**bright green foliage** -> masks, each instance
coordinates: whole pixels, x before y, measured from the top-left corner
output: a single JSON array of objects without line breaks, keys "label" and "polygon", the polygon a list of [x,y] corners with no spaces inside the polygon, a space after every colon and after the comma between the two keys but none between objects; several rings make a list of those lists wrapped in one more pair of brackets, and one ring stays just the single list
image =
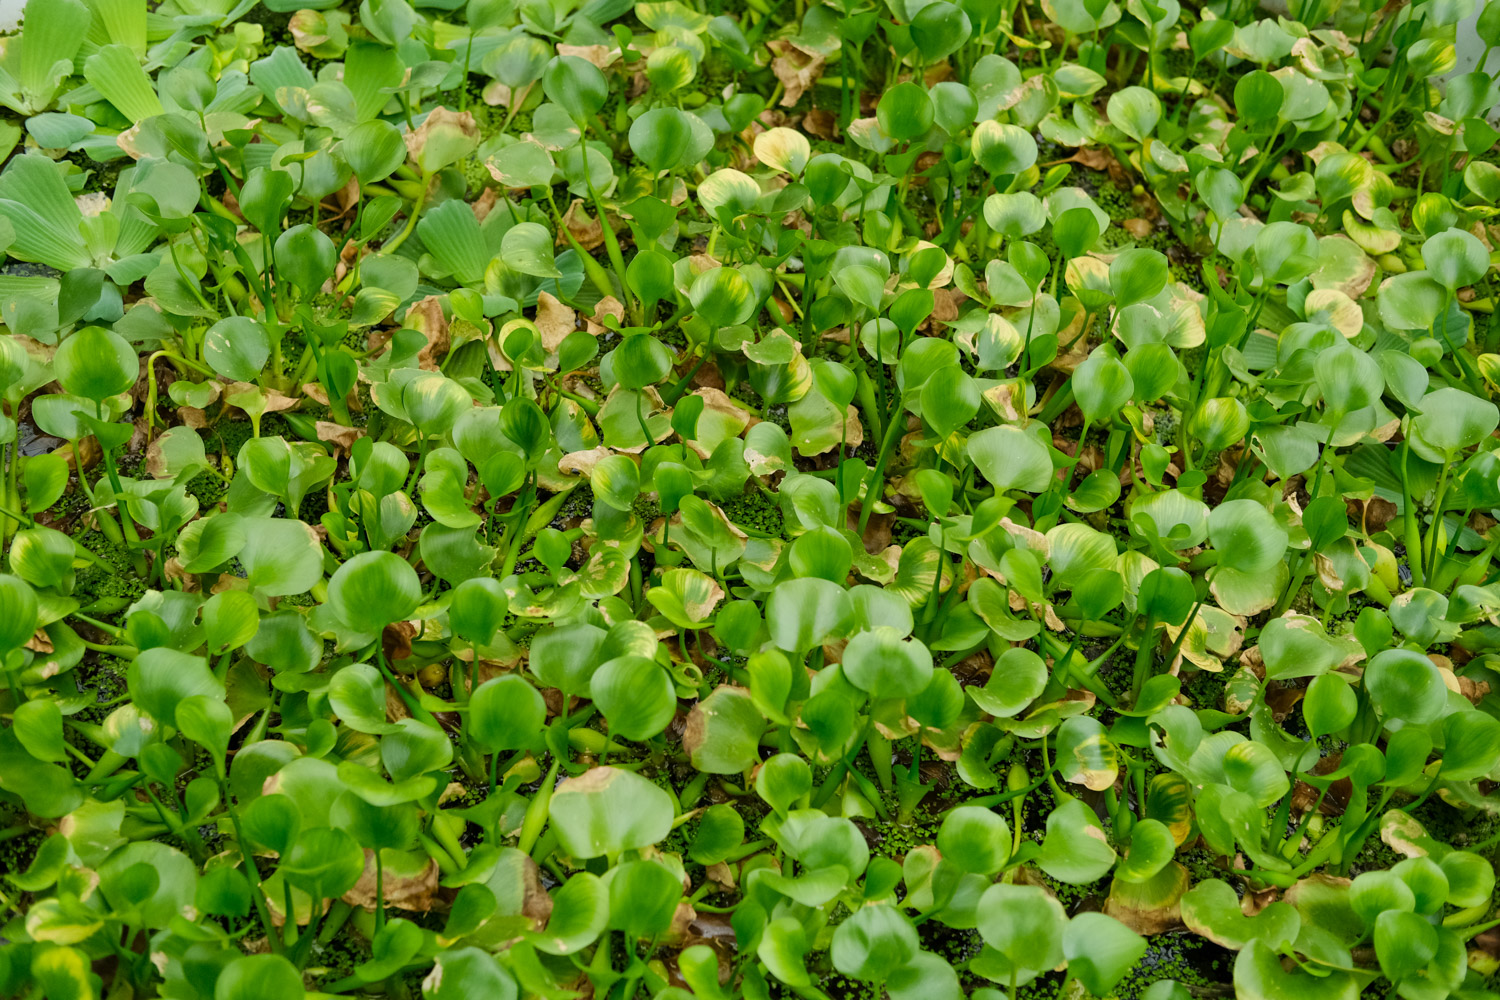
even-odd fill
[{"label": "bright green foliage", "polygon": [[1467,997],[1500,996],[1494,868],[1500,840],[1500,319],[1500,246],[1499,3],[1469,0],[1005,0],[28,0],[21,28],[0,47],[0,559],[0,997],[201,1000],[318,997],[899,1000]]}]

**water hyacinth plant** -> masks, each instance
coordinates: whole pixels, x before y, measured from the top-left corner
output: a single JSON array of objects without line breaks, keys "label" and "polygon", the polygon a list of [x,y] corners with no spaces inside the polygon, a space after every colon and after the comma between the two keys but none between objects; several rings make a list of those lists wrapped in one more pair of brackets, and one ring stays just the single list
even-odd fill
[{"label": "water hyacinth plant", "polygon": [[1500,4],[1478,0],[1207,0],[30,0],[0,58],[0,995],[28,1000],[294,1000],[298,997],[900,1000],[1477,998],[1500,995],[1500,439],[1496,242],[1500,237]]}]

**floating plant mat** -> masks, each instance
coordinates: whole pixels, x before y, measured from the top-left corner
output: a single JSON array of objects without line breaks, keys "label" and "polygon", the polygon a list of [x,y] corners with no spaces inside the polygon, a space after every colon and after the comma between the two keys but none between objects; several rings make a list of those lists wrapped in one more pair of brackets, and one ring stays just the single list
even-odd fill
[{"label": "floating plant mat", "polygon": [[0,993],[35,1000],[296,1000],[302,996],[514,1000],[894,1000],[1479,998],[1497,995],[1500,738],[1500,325],[1495,324],[1500,82],[1478,69],[1500,42],[1500,2],[1171,0],[31,0],[0,57]]}]

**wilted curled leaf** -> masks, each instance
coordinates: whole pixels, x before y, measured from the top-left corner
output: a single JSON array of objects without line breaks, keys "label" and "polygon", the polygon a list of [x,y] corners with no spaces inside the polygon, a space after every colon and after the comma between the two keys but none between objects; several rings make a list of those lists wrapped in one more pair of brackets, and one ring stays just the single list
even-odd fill
[{"label": "wilted curled leaf", "polygon": [[286,395],[273,389],[266,389],[247,382],[234,382],[225,389],[224,396],[226,402],[249,413],[283,412],[297,407],[300,400]]},{"label": "wilted curled leaf", "polygon": [[466,157],[477,147],[479,140],[479,129],[471,112],[456,112],[440,106],[430,111],[419,127],[404,136],[409,156],[425,174],[431,174]]},{"label": "wilted curled leaf", "polygon": [[[597,218],[591,217],[584,207],[583,199],[575,198],[570,204],[563,218],[564,224],[574,240],[586,250],[592,251],[604,243],[603,223]],[[563,233],[559,232],[556,238],[556,245],[565,246],[570,245]]]},{"label": "wilted curled leaf", "polygon": [[[438,888],[439,872],[437,863],[424,855],[388,850],[382,854],[383,870],[383,895],[387,905],[410,911],[426,913],[432,909]],[[377,876],[373,850],[365,848],[365,866],[356,884],[341,897],[347,903],[373,912],[377,907],[376,884]]]},{"label": "wilted curled leaf", "polygon": [[296,12],[290,20],[288,27],[297,49],[320,59],[331,59],[339,57],[347,47],[349,15],[341,10],[319,11],[304,9]]},{"label": "wilted curled leaf", "polygon": [[776,39],[766,43],[775,55],[771,63],[772,71],[785,90],[779,104],[783,107],[792,107],[822,74],[826,59],[820,52],[799,46],[794,40]]},{"label": "wilted curled leaf", "polygon": [[558,462],[558,469],[565,475],[573,475],[586,477],[591,474],[596,465],[614,453],[609,448],[601,446],[584,451],[573,452],[563,456]]},{"label": "wilted curled leaf", "polygon": [[602,70],[606,69],[620,58],[620,50],[619,46],[602,44],[580,45],[558,44],[556,47],[558,56],[565,57],[571,56],[582,59]]},{"label": "wilted curled leaf", "polygon": [[449,323],[443,312],[443,296],[428,296],[410,306],[405,317],[405,327],[417,330],[423,334],[427,342],[418,354],[418,366],[426,370],[440,371],[439,359],[447,354],[450,346],[449,333]]},{"label": "wilted curled leaf", "polygon": [[[613,296],[606,296],[597,303],[593,315],[585,318],[585,329],[592,335],[599,336],[612,332],[624,324],[625,312],[623,304]],[[604,323],[605,318],[612,318],[616,321],[614,329]]]},{"label": "wilted curled leaf", "polygon": [[536,319],[536,326],[541,335],[543,347],[551,357],[555,358],[557,349],[565,338],[577,329],[577,320],[575,311],[557,300],[553,295],[546,291],[541,291],[538,295]]},{"label": "wilted curled leaf", "polygon": [[1105,914],[1118,920],[1137,933],[1147,936],[1166,932],[1182,925],[1180,900],[1192,883],[1189,873],[1179,862],[1171,861],[1157,875],[1143,882],[1129,882],[1119,878],[1113,879],[1103,910]]}]

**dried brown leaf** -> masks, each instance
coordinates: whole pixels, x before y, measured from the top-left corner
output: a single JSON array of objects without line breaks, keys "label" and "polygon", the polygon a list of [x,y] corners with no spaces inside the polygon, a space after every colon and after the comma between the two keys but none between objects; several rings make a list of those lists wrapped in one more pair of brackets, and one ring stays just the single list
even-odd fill
[{"label": "dried brown leaf", "polygon": [[[385,867],[382,889],[385,903],[389,906],[416,912],[430,912],[438,889],[439,870],[435,861],[429,859],[416,875],[394,874],[388,861]],[[341,897],[346,902],[373,912],[377,907],[376,885],[377,881],[373,850],[365,848],[365,868],[355,885]]]},{"label": "dried brown leaf", "polygon": [[816,108],[809,111],[802,120],[802,128],[810,135],[828,140],[836,140],[839,136],[839,131],[836,116],[829,111],[820,108]]},{"label": "dried brown leaf", "polygon": [[341,450],[347,453],[352,449],[354,442],[367,433],[363,428],[347,427],[332,421],[315,421],[315,430],[319,440],[334,444],[337,450]]},{"label": "dried brown leaf", "polygon": [[[600,220],[589,215],[584,208],[584,201],[580,198],[574,198],[562,219],[570,235],[586,250],[592,251],[604,243],[603,225]],[[563,233],[559,232],[556,237],[556,245],[567,246],[569,242]]]},{"label": "dried brown leaf", "polygon": [[538,294],[536,325],[541,335],[544,348],[550,355],[554,354],[564,339],[577,328],[577,315],[573,309],[563,304],[548,292],[543,291]]},{"label": "dried brown leaf", "polygon": [[586,328],[589,333],[595,336],[600,336],[614,331],[602,321],[607,317],[613,317],[616,322],[616,328],[624,325],[625,313],[623,304],[613,296],[606,296],[596,304],[593,315],[585,319]]},{"label": "dried brown leaf", "polygon": [[418,355],[418,366],[429,371],[440,371],[439,358],[446,355],[450,346],[449,323],[442,310],[442,296],[429,296],[411,305],[404,320],[405,327],[417,330],[423,334],[427,342]]},{"label": "dried brown leaf", "polygon": [[619,58],[620,52],[618,46],[600,44],[586,45],[576,45],[558,44],[556,48],[559,56],[572,56],[583,59],[601,70],[606,69]]},{"label": "dried brown leaf", "polygon": [[822,74],[826,59],[821,53],[800,47],[792,40],[776,39],[767,43],[767,47],[775,54],[771,62],[772,71],[785,90],[780,102],[781,107],[793,107]]}]

